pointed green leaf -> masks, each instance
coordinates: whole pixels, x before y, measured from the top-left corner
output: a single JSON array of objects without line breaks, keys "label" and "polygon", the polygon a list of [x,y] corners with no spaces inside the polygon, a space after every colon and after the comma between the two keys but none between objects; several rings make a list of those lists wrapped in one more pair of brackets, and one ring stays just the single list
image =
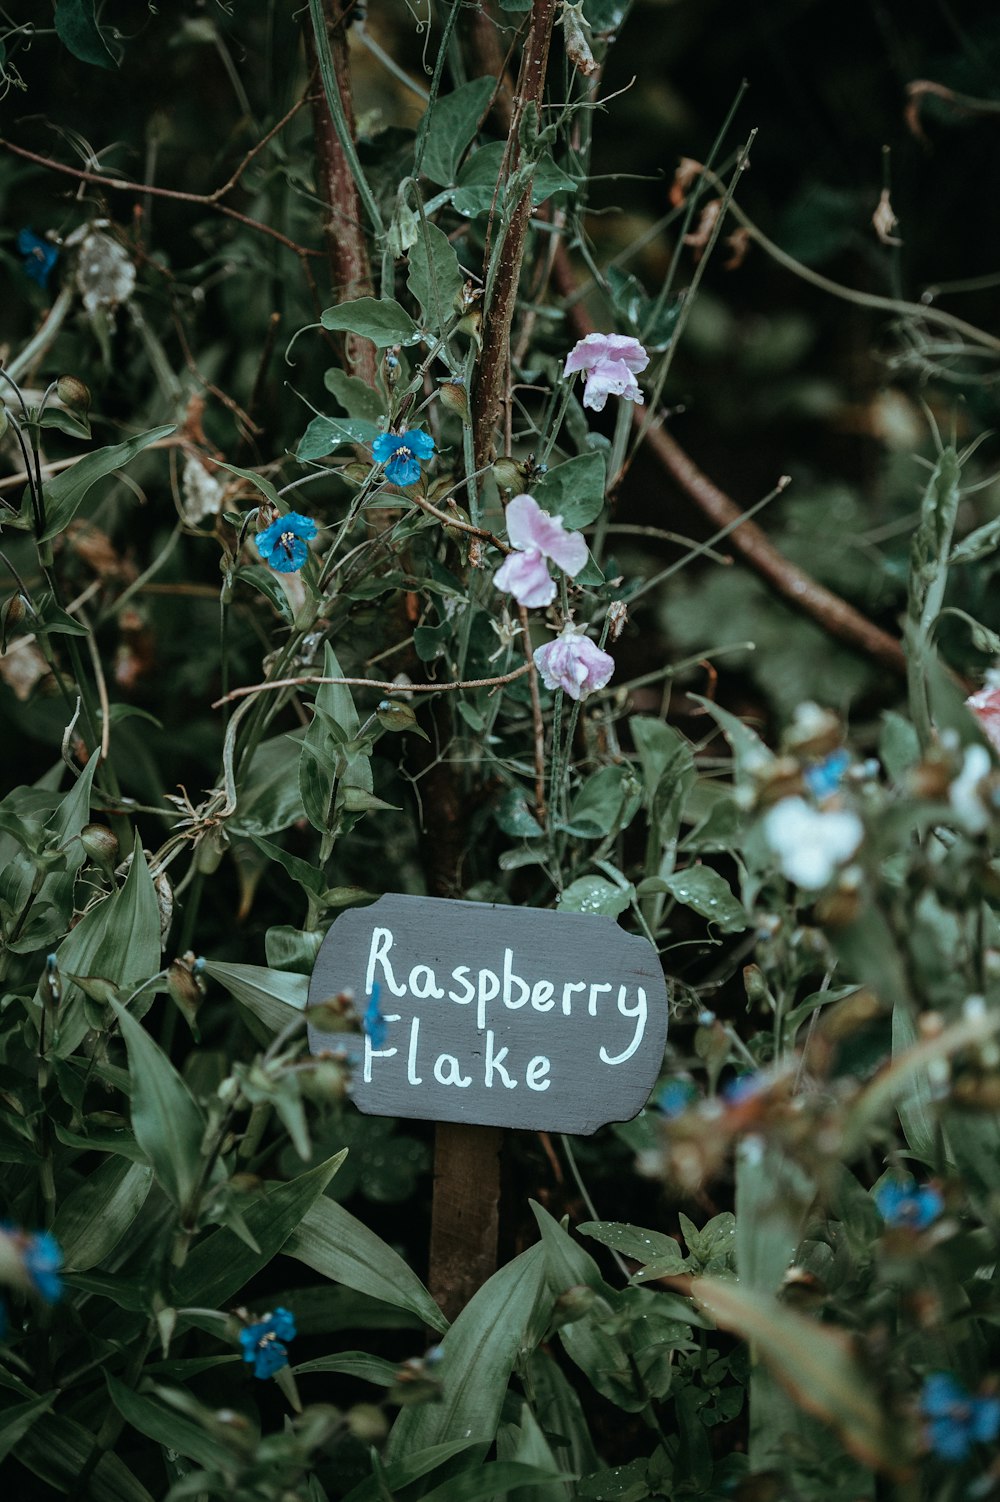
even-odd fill
[{"label": "pointed green leaf", "polygon": [[335,1201],[324,1197],[316,1201],[290,1236],[284,1248],[285,1254],[294,1257],[324,1276],[355,1290],[416,1314],[433,1329],[444,1332],[448,1326],[447,1321],[422,1283],[395,1251]]},{"label": "pointed green leaf", "polygon": [[118,1243],[143,1207],[153,1181],[153,1171],[148,1165],[108,1156],[61,1204],[52,1230],[63,1250],[67,1268],[76,1271],[85,1271],[99,1264]]},{"label": "pointed green leaf", "polygon": [[346,1156],[346,1149],[288,1182],[268,1184],[262,1192],[240,1208],[244,1223],[259,1245],[255,1252],[228,1226],[215,1230],[196,1244],[176,1279],[175,1296],[179,1306],[221,1307],[281,1251],[296,1255],[286,1244],[316,1205],[333,1204],[320,1198]]},{"label": "pointed green leaf", "polygon": [[132,1126],[137,1142],[146,1154],[158,1182],[179,1209],[185,1207],[199,1178],[204,1120],[202,1113],[183,1080],[154,1040],[123,1006],[113,1000],[110,1005],[117,1018],[127,1050],[133,1085],[131,1105]]},{"label": "pointed green leaf", "polygon": [[546,1287],[546,1263],[542,1245],[533,1246],[497,1272],[481,1287],[443,1338],[440,1371],[443,1387],[441,1402],[402,1410],[393,1427],[386,1450],[390,1459],[439,1441],[448,1434],[460,1434],[469,1439],[493,1442],[512,1370],[525,1345],[531,1345],[530,1336],[539,1306],[550,1302]]},{"label": "pointed green leaf", "polygon": [[326,309],[322,312],[321,319],[324,328],[331,331],[352,332],[369,339],[379,348],[386,348],[396,344],[411,343],[419,337],[419,331],[408,313],[392,298],[363,297]]},{"label": "pointed green leaf", "polygon": [[58,1394],[53,1392],[46,1395],[10,1406],[0,1411],[0,1462],[6,1459],[14,1447],[24,1436],[39,1417],[50,1409]]},{"label": "pointed green leaf", "polygon": [[440,334],[458,311],[458,302],[464,286],[465,278],[460,268],[456,251],[445,233],[432,222],[421,222],[417,240],[409,251],[407,285],[423,311],[425,328]]},{"label": "pointed green leaf", "polygon": [[[17,1460],[35,1475],[62,1494],[71,1495],[76,1488],[83,1468],[92,1456],[95,1436],[92,1429],[65,1417],[49,1413],[41,1416],[13,1450]],[[100,1459],[87,1481],[87,1502],[153,1502],[151,1495],[137,1478],[115,1454],[106,1453]]]},{"label": "pointed green leaf", "polygon": [[124,467],[140,452],[151,444],[175,432],[175,425],[167,425],[135,436],[119,444],[103,448],[83,457],[75,464],[47,482],[44,487],[45,511],[45,526],[40,540],[47,541],[62,532],[75,515],[90,489],[97,481]]}]

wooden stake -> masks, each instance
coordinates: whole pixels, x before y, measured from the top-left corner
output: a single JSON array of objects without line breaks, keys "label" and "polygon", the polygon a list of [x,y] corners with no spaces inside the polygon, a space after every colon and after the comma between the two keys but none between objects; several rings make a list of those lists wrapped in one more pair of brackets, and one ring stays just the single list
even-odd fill
[{"label": "wooden stake", "polygon": [[448,1319],[453,1321],[477,1291],[496,1270],[500,1181],[499,1157],[502,1138],[501,1128],[439,1122],[436,1128],[429,1277],[430,1291]]}]

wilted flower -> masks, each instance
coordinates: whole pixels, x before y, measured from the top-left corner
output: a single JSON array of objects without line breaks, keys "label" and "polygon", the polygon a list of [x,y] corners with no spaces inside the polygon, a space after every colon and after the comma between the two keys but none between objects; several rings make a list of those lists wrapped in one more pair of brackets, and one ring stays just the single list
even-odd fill
[{"label": "wilted flower", "polygon": [[63,1255],[57,1240],[49,1232],[28,1233],[10,1224],[0,1222],[0,1278],[35,1294],[46,1304],[55,1304],[62,1295],[62,1282],[59,1272],[63,1263]]},{"label": "wilted flower", "polygon": [[924,1230],[939,1218],[943,1209],[943,1200],[940,1192],[931,1185],[919,1186],[909,1177],[902,1180],[888,1181],[879,1186],[874,1195],[876,1207],[888,1227],[896,1229]]},{"label": "wilted flower", "polygon": [[562,688],[573,700],[581,700],[590,693],[605,686],[614,672],[614,659],[568,623],[559,637],[535,650],[533,658],[547,688],[551,689]]},{"label": "wilted flower", "polygon": [[577,343],[566,359],[563,373],[564,377],[583,370],[586,377],[583,405],[595,411],[603,411],[608,395],[617,395],[642,405],[644,399],[634,375],[644,370],[649,363],[649,356],[637,339],[627,336],[593,333]]},{"label": "wilted flower", "polygon": [[521,605],[530,608],[548,605],[555,597],[557,587],[549,574],[545,559],[550,559],[572,577],[584,567],[589,553],[582,533],[566,531],[560,517],[547,514],[529,494],[514,496],[505,512],[509,539],[514,549],[495,574],[494,583],[497,588],[510,592]]},{"label": "wilted flower", "polygon": [[780,869],[786,878],[805,890],[819,890],[829,882],[838,866],[851,857],[860,845],[864,833],[861,821],[854,812],[837,810],[819,811],[797,796],[782,798],[768,812],[764,820],[764,837],[777,858]]},{"label": "wilted flower", "polygon": [[965,1459],[974,1443],[994,1441],[1000,1432],[1000,1397],[983,1398],[972,1396],[950,1373],[932,1373],[926,1380],[921,1397],[921,1411],[925,1419],[925,1441],[931,1450],[943,1459],[958,1462]]},{"label": "wilted flower", "polygon": [[974,714],[986,736],[997,751],[1000,752],[1000,672],[993,668],[987,674],[983,687],[965,701],[966,707]]},{"label": "wilted flower", "polygon": [[385,465],[385,477],[393,484],[406,487],[420,480],[420,461],[430,460],[435,450],[435,442],[431,435],[418,428],[397,433],[387,432],[379,435],[373,442],[372,450],[375,461]]},{"label": "wilted flower", "polygon": [[240,1332],[240,1342],[243,1348],[243,1360],[253,1365],[255,1378],[268,1379],[288,1364],[288,1352],[284,1342],[294,1339],[297,1333],[294,1315],[282,1306],[271,1313],[266,1314],[261,1320],[251,1324]]},{"label": "wilted flower", "polygon": [[42,288],[47,287],[48,281],[59,255],[59,248],[51,242],[36,235],[29,228],[22,228],[17,235],[17,248],[24,261],[24,273]]},{"label": "wilted flower", "polygon": [[79,244],[76,277],[84,306],[92,316],[102,309],[110,312],[120,304],[128,301],[136,285],[136,267],[126,251],[115,238],[95,228],[88,231]]},{"label": "wilted flower", "polygon": [[889,188],[884,188],[881,193],[877,207],[872,216],[872,225],[878,238],[883,245],[892,246],[899,246],[904,242],[898,237],[893,235],[892,231],[897,227],[898,222],[891,205]]},{"label": "wilted flower", "polygon": [[188,454],[182,476],[183,510],[184,521],[193,526],[218,513],[223,495],[223,487],[195,455]]},{"label": "wilted flower", "polygon": [[966,746],[962,766],[949,791],[949,802],[959,824],[970,834],[982,833],[989,826],[990,814],[981,794],[981,786],[992,769],[992,759],[987,748],[979,743]]},{"label": "wilted flower", "polygon": [[314,519],[295,512],[278,517],[254,538],[261,558],[277,571],[284,573],[295,572],[302,568],[308,556],[308,541],[317,536],[317,525]]}]

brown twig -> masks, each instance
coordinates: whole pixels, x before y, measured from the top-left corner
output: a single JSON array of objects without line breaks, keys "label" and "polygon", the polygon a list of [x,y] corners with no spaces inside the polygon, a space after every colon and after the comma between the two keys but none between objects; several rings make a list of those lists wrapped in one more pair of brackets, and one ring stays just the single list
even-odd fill
[{"label": "brown twig", "polygon": [[531,669],[531,664],[526,664],[506,674],[484,678],[451,682],[416,684],[372,680],[359,677],[332,677],[308,675],[263,682],[238,688],[213,703],[212,707],[217,708],[224,704],[259,692],[314,685],[336,685],[371,688],[398,694],[447,692],[505,685],[526,675]]},{"label": "brown twig", "polygon": [[512,551],[510,546],[491,532],[464,521],[457,517],[453,517],[442,511],[424,498],[416,495],[407,496],[422,510],[447,526],[480,538],[507,555]]},{"label": "brown twig", "polygon": [[274,239],[296,254],[304,262],[307,257],[322,256],[322,252],[302,246],[269,225],[243,214],[218,200],[219,191],[229,191],[229,184],[211,194],[199,194],[163,188],[143,183],[137,184],[62,163],[19,146],[4,138],[0,138],[0,146],[13,154],[55,172],[92,184],[141,196],[148,195],[207,207]]},{"label": "brown twig", "polygon": [[[710,520],[720,529],[738,523],[727,537],[755,572],[794,607],[818,623],[827,632],[878,661],[896,673],[905,676],[906,662],[901,642],[870,621],[846,601],[787,559],[754,522],[739,522],[741,508],[710,479],[660,425],[647,429],[643,439],[658,461]],[[577,291],[575,277],[565,247],[560,243],[553,261],[553,279],[562,297],[569,298]],[[594,331],[594,326],[581,300],[566,309],[580,338]],[[640,431],[644,422],[642,407],[634,407],[633,424]]]},{"label": "brown twig", "polygon": [[[305,49],[314,81],[310,97],[314,127],[317,170],[327,214],[323,226],[332,285],[342,289],[346,300],[371,295],[373,288],[369,258],[357,189],[350,166],[338,136],[323,88],[315,86],[319,71],[311,20],[307,14],[303,21]],[[338,0],[323,0],[330,51],[344,113],[353,138],[354,120],[348,41],[348,20]],[[376,350],[371,341],[349,333],[339,342],[345,363],[372,388],[376,381]]]},{"label": "brown twig", "polygon": [[[501,246],[488,308],[484,308],[483,341],[473,395],[473,434],[476,468],[489,463],[493,456],[494,436],[507,382],[511,329],[516,305],[521,267],[532,210],[531,185],[530,181],[515,208]],[[528,106],[541,107],[555,10],[555,0],[534,0],[529,31],[522,57],[513,116],[503,170],[508,177],[519,166],[518,128]]]}]

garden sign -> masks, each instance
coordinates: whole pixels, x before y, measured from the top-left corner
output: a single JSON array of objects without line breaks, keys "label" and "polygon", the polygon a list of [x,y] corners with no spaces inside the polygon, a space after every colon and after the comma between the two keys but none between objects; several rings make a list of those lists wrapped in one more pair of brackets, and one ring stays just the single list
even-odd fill
[{"label": "garden sign", "polygon": [[345,1050],[357,1056],[352,1097],[363,1112],[376,1115],[588,1135],[606,1123],[630,1119],[644,1106],[660,1068],[667,1031],[667,991],[656,952],[647,940],[624,933],[610,917],[389,894],[364,909],[351,910],[337,918],[320,948],[308,994],[311,1007],[348,990],[360,1011],[375,994],[382,1019],[362,1035],[309,1030],[312,1052]]}]

